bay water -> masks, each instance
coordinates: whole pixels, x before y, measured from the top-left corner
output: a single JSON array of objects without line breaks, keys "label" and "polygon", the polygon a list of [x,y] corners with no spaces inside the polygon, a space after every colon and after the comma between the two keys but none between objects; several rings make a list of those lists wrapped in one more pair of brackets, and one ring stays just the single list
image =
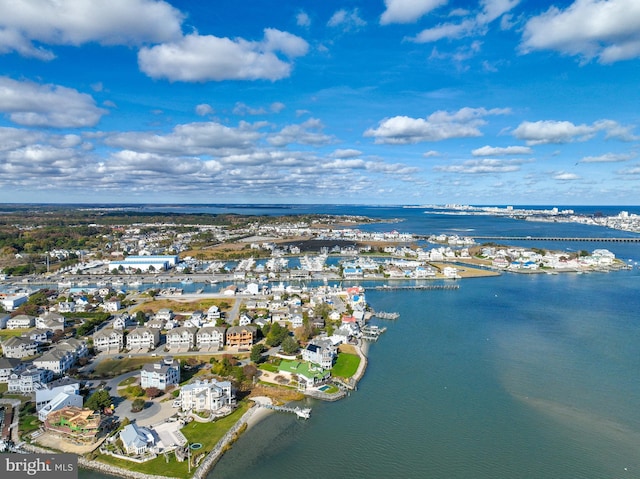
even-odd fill
[{"label": "bay water", "polygon": [[[575,478],[640,478],[640,271],[637,266],[630,270],[608,273],[572,274],[507,274],[497,277],[460,280],[458,290],[425,290],[367,291],[367,300],[375,310],[398,311],[401,318],[391,321],[376,320],[388,329],[378,342],[369,345],[367,371],[358,388],[349,397],[334,403],[304,400],[314,411],[306,422],[288,414],[274,413],[241,436],[210,473],[210,479],[311,477],[380,478]],[[534,226],[546,234],[560,236],[567,232],[603,237],[600,230],[580,225],[530,224],[504,223],[518,230]],[[579,244],[573,245],[579,249],[608,248],[631,263],[640,260],[637,244]],[[449,229],[490,230],[493,223],[489,218],[457,218]],[[401,231],[431,230],[430,221],[411,210],[406,225],[396,226]],[[83,479],[104,477],[91,471],[80,471]]]}]

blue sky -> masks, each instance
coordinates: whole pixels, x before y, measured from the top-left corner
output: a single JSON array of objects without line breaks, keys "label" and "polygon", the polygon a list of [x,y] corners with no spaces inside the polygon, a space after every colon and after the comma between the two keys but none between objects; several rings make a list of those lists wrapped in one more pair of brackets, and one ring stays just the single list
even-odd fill
[{"label": "blue sky", "polygon": [[636,0],[477,0],[255,1],[63,0],[0,0],[0,202],[222,203],[525,204],[640,204],[640,2]]}]

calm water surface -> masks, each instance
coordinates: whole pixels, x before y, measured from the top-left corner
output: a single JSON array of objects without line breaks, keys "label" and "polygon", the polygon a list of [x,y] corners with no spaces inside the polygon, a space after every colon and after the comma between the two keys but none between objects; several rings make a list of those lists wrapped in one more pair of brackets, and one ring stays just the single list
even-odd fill
[{"label": "calm water surface", "polygon": [[[212,479],[259,477],[263,479],[347,477],[352,478],[471,478],[475,479],[552,478],[640,478],[640,314],[640,269],[612,273],[541,275],[510,275],[459,281],[459,291],[368,291],[367,300],[375,309],[401,312],[399,320],[382,322],[389,329],[369,350],[369,367],[357,391],[338,403],[307,402],[314,408],[311,419],[304,421],[276,412],[242,436],[208,476]],[[500,218],[428,218],[419,210],[405,210],[407,220],[399,230],[425,234],[463,229],[508,234],[535,230],[535,234],[603,236],[602,231],[578,225],[533,224]],[[586,244],[568,245],[577,249],[611,248],[621,258],[640,261],[639,244]],[[106,477],[95,473],[81,471],[81,479]],[[399,215],[397,208],[384,213],[391,217]],[[622,236],[608,230],[608,236]]]},{"label": "calm water surface", "polygon": [[388,332],[370,348],[370,365],[358,391],[339,403],[309,402],[314,409],[312,419],[303,421],[275,413],[243,437],[219,463],[209,478],[242,478],[256,475],[266,479],[298,476],[303,470],[306,477],[501,478],[640,478],[640,386],[638,381],[640,332],[638,323],[640,276],[634,271],[616,274],[505,276],[497,278],[463,281],[458,291],[370,292],[367,299],[378,309],[400,311],[401,318],[387,324]]}]

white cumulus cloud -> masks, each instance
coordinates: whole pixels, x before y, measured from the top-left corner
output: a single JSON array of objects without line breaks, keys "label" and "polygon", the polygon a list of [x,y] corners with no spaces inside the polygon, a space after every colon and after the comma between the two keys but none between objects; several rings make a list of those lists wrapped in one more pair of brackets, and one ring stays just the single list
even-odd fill
[{"label": "white cumulus cloud", "polygon": [[[481,0],[480,5],[481,9],[474,15],[469,12],[458,9],[454,11],[456,16],[464,14],[468,16],[457,23],[443,23],[436,26],[425,29],[409,40],[419,43],[431,43],[445,38],[450,39],[456,39],[476,35],[485,35],[489,24],[513,9],[519,4],[519,0]],[[509,24],[502,22],[501,27],[506,28]]]},{"label": "white cumulus cloud", "polygon": [[273,29],[265,29],[263,41],[258,42],[239,39],[222,38],[209,35],[190,34],[175,42],[161,44],[151,47],[144,47],[139,51],[138,60],[140,69],[152,78],[165,78],[171,81],[198,82],[232,80],[250,80],[265,79],[274,81],[290,76],[293,64],[280,58],[279,53],[290,59],[307,54],[308,43],[301,38],[289,33]]},{"label": "white cumulus cloud", "polygon": [[386,9],[383,13],[379,21],[383,25],[395,23],[411,23],[416,21],[423,16],[441,6],[447,3],[448,0],[385,0],[385,5]]},{"label": "white cumulus cloud", "polygon": [[543,120],[534,122],[524,121],[513,131],[513,135],[520,140],[525,140],[529,145],[546,144],[557,144],[568,143],[576,141],[585,141],[591,139],[597,132],[602,131],[606,132],[606,137],[619,139],[625,141],[631,141],[636,137],[632,134],[633,126],[624,126],[612,120],[600,120],[595,122],[591,125],[584,124],[576,125],[571,122],[567,121]]},{"label": "white cumulus cloud", "polygon": [[628,161],[634,159],[637,155],[634,153],[607,153],[602,155],[596,156],[587,156],[582,158],[578,163],[608,163],[623,162]]},{"label": "white cumulus cloud", "polygon": [[355,8],[350,11],[343,9],[336,11],[332,16],[328,22],[327,25],[331,27],[338,27],[345,31],[351,31],[360,29],[362,27],[366,26],[366,21],[361,18],[358,8]]},{"label": "white cumulus cloud", "polygon": [[195,111],[197,115],[202,116],[209,115],[214,113],[214,109],[208,104],[199,104],[195,107]]},{"label": "white cumulus cloud", "polygon": [[521,162],[516,160],[484,159],[478,160],[468,160],[460,164],[435,166],[433,170],[450,173],[473,174],[484,174],[507,173],[519,171],[521,167]]},{"label": "white cumulus cloud", "polygon": [[523,155],[532,153],[532,149],[530,147],[520,146],[496,147],[492,147],[487,145],[473,150],[472,153],[473,156],[492,156],[515,155]]},{"label": "white cumulus cloud", "polygon": [[74,89],[52,84],[40,84],[28,81],[17,81],[7,77],[0,77],[0,112],[7,114],[12,122],[25,126],[38,127],[54,127],[58,128],[94,126],[107,111],[96,106],[94,99],[88,94],[81,93]]},{"label": "white cumulus cloud", "polygon": [[580,179],[581,178],[577,175],[573,173],[565,172],[558,172],[553,175],[553,179],[555,180],[562,181],[572,181]]},{"label": "white cumulus cloud", "polygon": [[567,55],[576,55],[587,61],[596,58],[601,63],[605,64],[640,57],[640,3],[636,0],[576,0],[564,10],[553,6],[544,13],[529,20],[524,29],[521,48],[525,54],[534,50],[554,50]]},{"label": "white cumulus cloud", "polygon": [[479,127],[487,123],[483,118],[490,115],[501,115],[510,113],[509,109],[499,109],[471,108],[465,107],[453,113],[438,110],[426,118],[413,118],[405,116],[398,116],[382,120],[376,128],[365,130],[364,137],[375,137],[375,143],[392,144],[410,144],[428,141],[439,141],[452,138],[477,137],[482,135]]},{"label": "white cumulus cloud", "polygon": [[97,42],[104,45],[136,45],[173,40],[181,36],[181,24],[184,16],[167,2],[154,0],[51,0],[0,1],[0,53],[15,51],[23,55],[48,60],[53,58],[53,54],[41,45],[80,45],[90,42]]}]

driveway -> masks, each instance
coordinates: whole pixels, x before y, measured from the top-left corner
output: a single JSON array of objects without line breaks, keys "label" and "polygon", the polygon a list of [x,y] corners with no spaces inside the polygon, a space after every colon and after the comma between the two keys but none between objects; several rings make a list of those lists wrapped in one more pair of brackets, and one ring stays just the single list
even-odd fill
[{"label": "driveway", "polygon": [[172,407],[173,398],[163,401],[168,396],[164,395],[151,401],[147,401],[144,409],[136,413],[131,411],[132,401],[121,396],[118,391],[118,384],[127,378],[139,375],[139,371],[133,371],[121,375],[107,381],[106,385],[109,389],[110,394],[114,399],[115,411],[114,415],[123,420],[126,416],[131,420],[135,420],[138,425],[145,426],[151,425],[162,422],[177,413],[178,409]]}]

